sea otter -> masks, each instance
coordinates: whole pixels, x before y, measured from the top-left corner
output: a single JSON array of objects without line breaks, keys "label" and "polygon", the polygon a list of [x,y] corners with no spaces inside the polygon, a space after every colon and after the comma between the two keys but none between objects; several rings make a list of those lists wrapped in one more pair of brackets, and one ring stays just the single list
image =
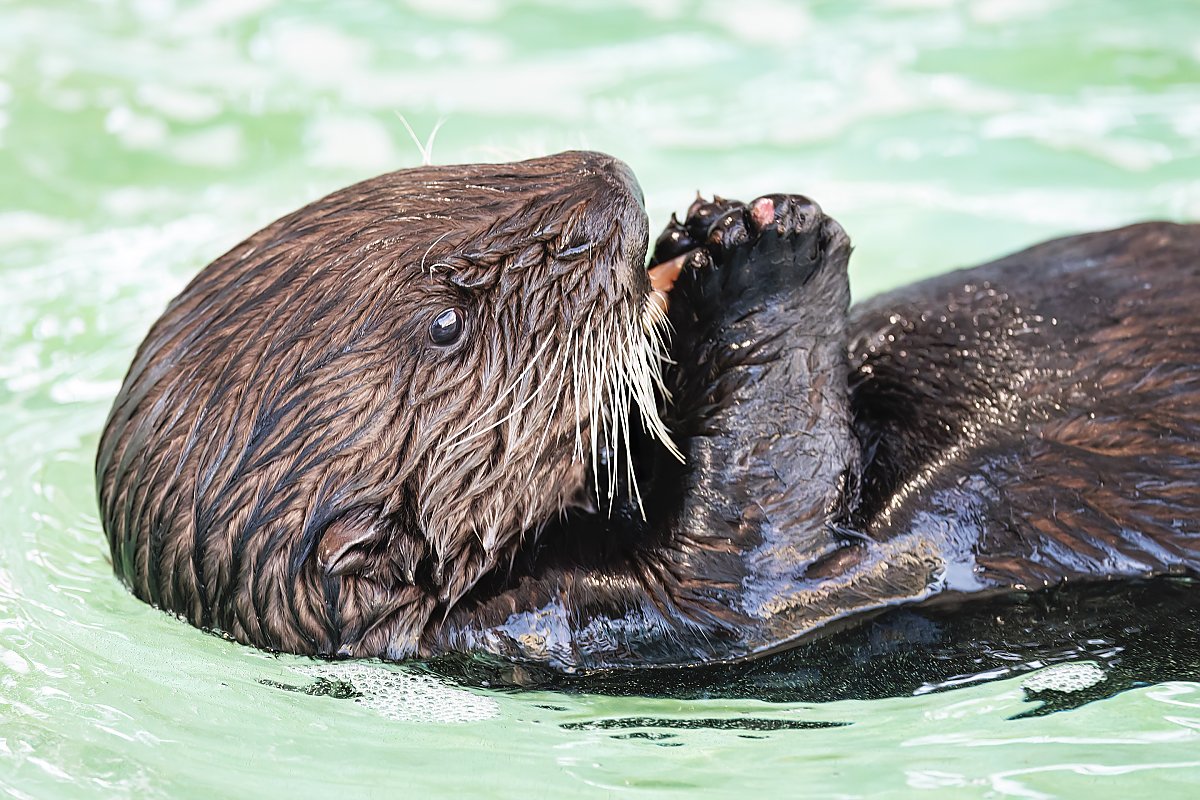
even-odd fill
[{"label": "sea otter", "polygon": [[849,307],[848,236],[814,203],[798,195],[766,195],[749,203],[698,200],[658,238],[647,267],[648,225],[640,190],[628,166],[602,153],[571,152],[517,163],[423,167],[387,174],[335,192],[267,226],[200,272],[155,323],[133,362],[103,432],[96,467],[99,503],[115,570],[138,597],[200,626],[262,648],[333,657],[419,658],[449,653],[478,654],[566,673],[733,662],[775,652],[901,604],[948,602],[1077,581],[1200,574],[1200,224],[1151,223],[1052,241],[984,266],[943,275]]}]

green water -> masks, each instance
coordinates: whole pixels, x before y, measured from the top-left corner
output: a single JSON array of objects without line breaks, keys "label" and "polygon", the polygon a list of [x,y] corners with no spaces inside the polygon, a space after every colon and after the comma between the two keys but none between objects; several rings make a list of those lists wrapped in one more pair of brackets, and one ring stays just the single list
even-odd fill
[{"label": "green water", "polygon": [[[155,316],[196,270],[262,224],[340,184],[421,161],[398,115],[423,137],[444,117],[432,151],[435,162],[499,160],[582,146],[618,153],[639,173],[655,228],[701,189],[738,197],[779,190],[807,192],[842,221],[857,243],[852,276],[858,296],[1063,233],[1151,218],[1200,219],[1200,3],[1103,0],[877,0],[871,3],[653,0],[503,3],[499,0],[323,3],[267,0],[49,2],[0,0],[0,786],[12,797],[414,796],[557,797],[860,797],[1193,797],[1200,793],[1200,684],[1181,680],[1139,688],[1065,713],[1013,720],[1030,707],[1018,678],[914,697],[807,705],[473,692],[369,664],[337,670],[298,658],[269,656],[198,632],[135,601],[112,577],[94,507],[91,467],[98,431],[134,349]],[[355,686],[360,698],[285,691],[269,683],[306,686]]]}]

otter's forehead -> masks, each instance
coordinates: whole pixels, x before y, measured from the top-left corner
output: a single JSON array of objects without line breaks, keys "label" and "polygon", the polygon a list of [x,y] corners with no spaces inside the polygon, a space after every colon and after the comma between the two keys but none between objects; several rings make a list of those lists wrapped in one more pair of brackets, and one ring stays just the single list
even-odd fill
[{"label": "otter's forehead", "polygon": [[428,166],[389,173],[343,190],[348,199],[357,199],[368,193],[390,205],[392,210],[412,214],[453,214],[460,219],[494,214],[497,209],[511,209],[517,205],[545,204],[565,207],[580,203],[590,203],[609,212],[644,211],[643,194],[630,168],[622,161],[606,154],[584,151],[573,151],[519,162],[487,164]]},{"label": "otter's forehead", "polygon": [[[430,166],[392,172],[339,191],[311,205],[311,217],[291,221],[309,237],[320,236],[319,249],[334,241],[383,255],[393,268],[436,265],[439,271],[480,287],[498,279],[496,267],[542,262],[547,277],[577,273],[568,282],[577,281],[581,271],[609,285],[593,289],[601,294],[644,295],[648,289],[643,272],[649,231],[642,192],[631,170],[623,161],[602,153],[575,151],[514,163]],[[327,223],[342,230],[345,236],[327,236],[321,231]],[[421,269],[433,280],[432,270]]]},{"label": "otter's forehead", "polygon": [[416,264],[426,265],[461,260],[497,263],[498,258],[531,245],[545,246],[548,255],[581,257],[586,264],[598,258],[643,269],[648,237],[648,224],[641,190],[630,168],[620,160],[602,153],[574,151],[513,163],[426,166],[387,173],[334,192],[273,223],[246,243],[258,249],[284,248],[301,254],[310,265],[336,264],[364,266],[363,258],[386,270]]}]

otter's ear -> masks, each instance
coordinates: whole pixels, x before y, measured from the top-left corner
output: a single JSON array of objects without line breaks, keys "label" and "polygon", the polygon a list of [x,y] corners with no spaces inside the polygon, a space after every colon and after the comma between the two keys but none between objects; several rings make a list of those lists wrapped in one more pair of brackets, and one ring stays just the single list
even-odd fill
[{"label": "otter's ear", "polygon": [[372,510],[346,514],[331,522],[318,542],[316,551],[318,563],[327,575],[334,577],[362,571],[371,560],[372,553],[388,539],[388,531],[376,512]]}]

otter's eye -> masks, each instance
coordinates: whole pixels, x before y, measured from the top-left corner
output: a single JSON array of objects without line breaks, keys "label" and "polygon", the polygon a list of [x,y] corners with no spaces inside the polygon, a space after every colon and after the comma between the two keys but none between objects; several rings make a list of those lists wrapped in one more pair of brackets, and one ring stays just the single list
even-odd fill
[{"label": "otter's eye", "polygon": [[575,237],[556,253],[557,258],[567,260],[573,259],[587,254],[595,247],[594,243],[580,237]]},{"label": "otter's eye", "polygon": [[463,330],[463,313],[454,307],[443,311],[434,319],[430,326],[429,333],[431,341],[436,345],[443,346],[452,344],[459,339]]}]

